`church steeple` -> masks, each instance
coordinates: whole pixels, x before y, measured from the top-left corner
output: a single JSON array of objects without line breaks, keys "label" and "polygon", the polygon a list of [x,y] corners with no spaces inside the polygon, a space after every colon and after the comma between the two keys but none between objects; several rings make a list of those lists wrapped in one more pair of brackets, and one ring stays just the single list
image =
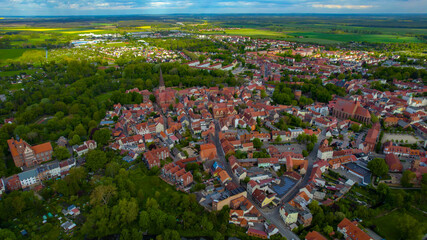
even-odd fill
[{"label": "church steeple", "polygon": [[164,91],[165,90],[165,86],[163,78],[161,66],[160,69],[160,74],[159,85],[159,89],[160,91]]}]

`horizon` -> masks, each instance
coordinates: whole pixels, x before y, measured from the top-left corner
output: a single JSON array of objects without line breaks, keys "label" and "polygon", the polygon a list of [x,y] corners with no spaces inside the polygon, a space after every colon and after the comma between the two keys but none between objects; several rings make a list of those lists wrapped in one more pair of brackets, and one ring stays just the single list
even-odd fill
[{"label": "horizon", "polygon": [[427,9],[427,1],[419,0],[391,0],[393,1],[381,0],[372,1],[366,0],[358,0],[354,1],[346,0],[286,0],[282,1],[276,0],[262,0],[232,1],[228,0],[216,1],[201,0],[197,1],[191,0],[181,0],[177,1],[165,0],[137,0],[133,1],[117,0],[71,0],[64,3],[58,0],[0,0],[0,10],[4,13],[1,17],[46,16],[76,16],[147,15],[193,14],[308,14],[427,14],[423,9]]}]

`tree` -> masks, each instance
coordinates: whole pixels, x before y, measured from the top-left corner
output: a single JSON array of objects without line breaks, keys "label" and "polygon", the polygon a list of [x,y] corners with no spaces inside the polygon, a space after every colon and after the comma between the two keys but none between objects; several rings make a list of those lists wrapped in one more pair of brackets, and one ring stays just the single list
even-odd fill
[{"label": "tree", "polygon": [[139,225],[144,232],[148,230],[150,226],[150,219],[149,215],[147,211],[141,211],[139,218]]},{"label": "tree", "polygon": [[0,229],[0,239],[9,240],[13,240],[17,239],[15,234],[11,231],[8,229]]},{"label": "tree", "polygon": [[282,142],[282,139],[279,135],[275,140],[276,143],[278,143]]},{"label": "tree", "polygon": [[70,158],[71,155],[69,151],[66,147],[58,146],[54,148],[53,155],[56,159],[61,161],[62,160]]},{"label": "tree", "polygon": [[114,218],[119,220],[118,222],[123,226],[121,227],[126,226],[130,224],[137,219],[139,210],[138,204],[135,198],[130,198],[129,200],[127,199],[120,199],[118,205],[114,206],[112,210],[112,215],[116,217]]},{"label": "tree", "polygon": [[99,145],[103,146],[107,144],[111,137],[111,131],[109,129],[105,128],[95,131],[93,138],[97,143]]},{"label": "tree", "polygon": [[412,181],[416,176],[415,173],[409,170],[405,170],[407,171],[404,171],[401,179],[401,183],[403,187],[411,187],[413,186]]},{"label": "tree", "polygon": [[156,98],[152,93],[149,97],[150,101],[154,103],[156,102]]},{"label": "tree", "polygon": [[78,124],[80,125],[77,125],[74,131],[75,133],[81,137],[86,136],[87,132],[86,134],[86,130],[82,124]]},{"label": "tree", "polygon": [[323,232],[327,233],[329,235],[333,230],[333,228],[331,226],[327,225],[323,228]]},{"label": "tree", "polygon": [[90,203],[93,205],[101,203],[102,204],[106,205],[109,203],[110,199],[117,195],[117,188],[113,185],[99,185],[94,189],[90,196]]},{"label": "tree", "polygon": [[360,126],[358,124],[355,124],[351,125],[351,130],[354,132],[359,132],[360,130]]},{"label": "tree", "polygon": [[95,149],[97,150],[93,150],[89,151],[86,157],[86,167],[91,171],[96,171],[100,169],[106,164],[107,160],[105,152]]},{"label": "tree", "polygon": [[259,138],[254,138],[253,141],[253,145],[256,149],[260,149],[263,145],[263,144]]},{"label": "tree", "polygon": [[73,136],[71,141],[68,143],[71,145],[75,145],[80,143],[81,141],[81,140],[80,136],[76,134],[76,135]]},{"label": "tree", "polygon": [[303,150],[302,153],[303,156],[306,157],[310,154],[306,151],[308,150]]},{"label": "tree", "polygon": [[375,176],[382,177],[386,175],[388,173],[389,169],[389,168],[384,159],[380,158],[376,158],[372,160],[367,165],[370,170]]},{"label": "tree", "polygon": [[400,239],[405,239],[412,240],[420,239],[421,236],[426,227],[421,224],[421,226],[416,219],[409,215],[405,213],[397,219],[397,227],[399,230],[398,232],[400,236]]},{"label": "tree", "polygon": [[261,90],[261,98],[266,98],[268,96],[265,90]]},{"label": "tree", "polygon": [[371,113],[371,119],[372,123],[378,123],[379,121],[378,117],[373,113]]}]

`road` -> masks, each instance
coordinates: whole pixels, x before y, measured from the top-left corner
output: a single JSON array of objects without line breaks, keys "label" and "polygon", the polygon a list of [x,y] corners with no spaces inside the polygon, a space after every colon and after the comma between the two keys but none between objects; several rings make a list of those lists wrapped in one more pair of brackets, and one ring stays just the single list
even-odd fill
[{"label": "road", "polygon": [[[280,216],[279,211],[280,207],[276,207],[272,209],[263,209],[256,204],[250,195],[248,198],[251,202],[260,212],[265,219],[269,222],[273,224],[278,228],[280,233],[288,239],[298,239],[300,238],[287,228],[284,223]],[[317,152],[321,142],[325,137],[325,130],[318,136],[318,141],[315,145],[313,150],[308,157],[309,162],[307,171],[302,180],[284,200],[284,202],[287,202],[294,198],[299,191],[299,189],[307,185],[310,176],[313,168],[313,164],[317,158]],[[232,178],[232,181],[240,186],[240,181],[233,173],[230,166],[226,160],[219,138],[220,126],[218,121],[214,119],[215,125],[215,135],[213,139],[215,145],[217,149],[217,154],[220,162],[227,172]]]}]

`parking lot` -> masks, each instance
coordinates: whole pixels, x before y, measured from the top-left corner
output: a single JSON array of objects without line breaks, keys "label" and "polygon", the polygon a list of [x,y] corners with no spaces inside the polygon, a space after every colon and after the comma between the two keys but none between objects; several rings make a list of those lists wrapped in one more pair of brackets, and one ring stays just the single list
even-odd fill
[{"label": "parking lot", "polygon": [[297,153],[302,154],[302,151],[306,149],[306,146],[301,144],[297,144],[283,145],[277,145],[265,144],[265,147],[272,146],[276,147],[280,152],[293,152]]},{"label": "parking lot", "polygon": [[397,140],[400,142],[402,139],[405,144],[407,140],[408,142],[406,143],[410,144],[417,143],[419,140],[414,137],[413,135],[407,134],[399,134],[385,133],[383,137],[382,142],[383,143],[387,141],[393,140],[393,141]]}]

